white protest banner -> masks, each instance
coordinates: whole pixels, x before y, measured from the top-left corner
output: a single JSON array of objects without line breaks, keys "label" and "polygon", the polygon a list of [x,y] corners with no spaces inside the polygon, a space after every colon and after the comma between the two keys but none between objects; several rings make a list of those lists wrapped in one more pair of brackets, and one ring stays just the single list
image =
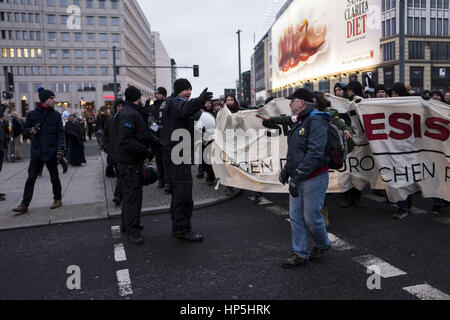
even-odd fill
[{"label": "white protest banner", "polygon": [[[352,122],[356,147],[348,157],[345,167],[339,171],[330,171],[329,193],[341,193],[355,187],[361,190],[368,185],[373,189],[386,190],[391,201],[403,200],[409,195],[422,190],[424,197],[435,197],[450,201],[450,148],[449,139],[450,107],[434,100],[426,101],[419,97],[362,100],[357,103],[331,96],[332,108],[343,114],[348,114]],[[212,152],[214,160],[213,165],[216,175],[224,185],[260,192],[275,193],[288,193],[287,187],[280,184],[278,178],[287,154],[287,129],[280,126],[273,128],[264,128],[262,120],[255,116],[259,113],[270,116],[290,115],[289,100],[279,99],[272,102],[261,111],[247,111],[232,115],[226,108],[217,117],[217,128]]]}]

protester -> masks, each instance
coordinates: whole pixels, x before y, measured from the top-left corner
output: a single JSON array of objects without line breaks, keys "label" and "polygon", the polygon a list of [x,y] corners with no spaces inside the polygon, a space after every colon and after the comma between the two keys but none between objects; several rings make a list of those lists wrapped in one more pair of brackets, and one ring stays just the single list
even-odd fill
[{"label": "protester", "polygon": [[230,110],[231,113],[237,113],[239,110],[239,104],[236,98],[233,94],[227,94],[225,97],[225,103],[226,107]]},{"label": "protester", "polygon": [[387,88],[382,84],[380,84],[375,87],[375,97],[378,98],[387,98],[388,96],[387,92],[388,94]]},{"label": "protester", "polygon": [[65,134],[67,150],[67,159],[70,165],[73,166],[78,167],[86,163],[84,152],[84,144],[82,140],[83,133],[80,124],[79,124],[75,114],[71,114],[65,127]]},{"label": "protester", "polygon": [[[209,93],[207,89],[203,91],[199,98],[190,100],[192,92],[192,87],[190,83],[187,79],[178,79],[174,84],[174,94],[166,100],[163,115],[163,128],[161,134],[162,141],[167,151],[171,154],[174,147],[182,141],[172,141],[172,135],[174,131],[181,129],[186,130],[191,136],[191,148],[194,148],[194,122],[192,118],[205,104],[205,102],[212,99],[212,93]],[[191,157],[189,164],[184,160],[178,165],[172,158],[172,198],[170,210],[173,224],[172,227],[173,236],[180,240],[193,241],[203,241],[203,236],[195,233],[192,230],[191,220],[194,203],[192,197],[192,178],[191,165],[194,161]],[[193,156],[192,150],[191,156]]]},{"label": "protester", "polygon": [[118,141],[119,119],[119,113],[123,108],[125,103],[121,98],[115,101],[112,111],[113,111],[113,117],[109,118],[105,124],[105,134],[104,139],[105,151],[107,152],[107,156],[110,157],[113,164],[117,179],[116,187],[115,188],[113,201],[118,208],[121,205],[123,197],[122,188],[122,181],[121,177],[119,173],[118,165],[119,149]]},{"label": "protester", "polygon": [[410,96],[409,92],[407,91],[406,86],[402,83],[396,82],[398,83],[395,83],[391,89],[390,88],[389,95],[391,97],[405,97]]},{"label": "protester", "polygon": [[20,156],[20,146],[21,136],[23,132],[23,122],[19,117],[17,112],[13,112],[12,115],[12,132],[14,140],[14,152],[15,160],[18,161],[22,160]]},{"label": "protester", "polygon": [[449,104],[450,106],[450,90],[447,90],[445,94],[445,103]]},{"label": "protester", "polygon": [[334,87],[334,94],[335,96],[343,98],[347,98],[347,85],[344,83],[337,83]]},{"label": "protester", "polygon": [[[294,254],[287,258],[282,266],[287,269],[309,265],[310,260],[321,258],[330,248],[330,242],[323,217],[320,212],[324,206],[325,198],[329,182],[328,167],[328,158],[326,151],[328,140],[328,123],[332,115],[317,110],[314,104],[314,95],[305,89],[299,89],[289,98],[292,100],[290,105],[293,117],[297,117],[295,125],[289,133],[288,140],[288,152],[286,164],[280,175],[280,182],[286,185],[289,181],[290,199],[290,209],[292,232],[292,241]],[[307,240],[308,230],[311,233],[316,246],[310,251]],[[309,122],[309,137],[306,133],[306,126]]]},{"label": "protester", "polygon": [[22,214],[27,213],[33,196],[35,183],[38,176],[45,164],[50,174],[53,189],[54,201],[50,209],[56,209],[62,207],[62,189],[58,171],[58,158],[64,157],[64,151],[65,147],[64,140],[64,130],[60,114],[54,110],[55,100],[55,95],[52,91],[39,88],[39,95],[40,103],[36,109],[28,113],[24,128],[25,134],[32,137],[31,150],[31,158],[28,173],[28,179],[26,183],[23,196],[23,200],[20,206],[12,211]]},{"label": "protester", "polygon": [[222,110],[223,106],[223,104],[219,101],[215,102],[214,103],[213,108],[215,117],[217,117],[218,113]]},{"label": "protester", "polygon": [[141,233],[143,229],[140,224],[143,196],[144,161],[149,157],[149,150],[151,142],[150,131],[148,127],[149,110],[144,107],[142,100],[142,92],[135,87],[131,86],[125,90],[125,105],[118,115],[118,155],[117,159],[120,178],[122,182],[122,191],[123,195],[122,206],[122,217],[121,232],[127,234],[128,240],[134,244],[139,245],[144,244]]},{"label": "protester", "polygon": [[89,138],[89,140],[92,140],[92,135],[95,135],[96,129],[96,121],[94,116],[93,115],[89,115],[86,120],[87,124],[87,134]]},{"label": "protester", "polygon": [[[346,193],[345,192],[340,204],[340,207],[344,208],[348,208],[353,205],[358,208],[365,208],[361,201],[362,193],[361,191],[355,188],[353,188]],[[348,84],[346,88],[347,98],[351,101],[358,99],[362,99],[363,95],[361,82],[357,81],[353,81]],[[347,123],[350,127],[352,121],[348,117]]]},{"label": "protester", "polygon": [[[159,87],[155,93],[156,100],[152,106],[150,106],[151,119],[154,124],[156,124],[155,131],[154,133],[159,140],[160,137],[160,127],[162,120],[160,119],[161,107],[163,103],[167,97],[167,90],[163,87]],[[166,185],[166,175],[163,157],[163,151],[162,147],[158,146],[152,146],[152,150],[155,155],[155,160],[158,172],[159,181],[158,188],[161,189],[165,188]],[[167,183],[170,187],[170,182]]]},{"label": "protester", "polygon": [[[3,162],[5,157],[5,152],[7,149],[7,145],[6,132],[4,127],[2,118],[9,103],[7,102],[3,102],[5,103],[0,104],[0,172],[1,174]],[[4,193],[0,193],[0,201],[4,201],[6,200],[6,196]]]},{"label": "protester", "polygon": [[441,91],[437,90],[436,90],[434,91],[433,91],[431,95],[432,97],[432,99],[445,103],[445,97]]}]

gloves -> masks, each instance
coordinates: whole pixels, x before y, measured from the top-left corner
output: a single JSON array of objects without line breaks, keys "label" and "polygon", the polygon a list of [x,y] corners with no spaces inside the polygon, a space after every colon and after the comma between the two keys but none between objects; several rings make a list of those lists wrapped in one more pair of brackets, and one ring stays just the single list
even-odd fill
[{"label": "gloves", "polygon": [[198,99],[203,104],[208,101],[212,101],[213,99],[213,93],[209,92],[207,87],[202,93]]},{"label": "gloves", "polygon": [[289,180],[289,176],[286,171],[287,170],[282,170],[279,177],[279,180],[281,184],[285,185],[287,184]]},{"label": "gloves", "polygon": [[64,150],[63,149],[59,149],[61,150],[58,150],[57,154],[57,158],[59,159],[64,158],[65,154]]},{"label": "gloves", "polygon": [[299,196],[298,187],[296,183],[292,180],[291,181],[289,185],[289,191],[292,197],[294,198],[298,198]]}]

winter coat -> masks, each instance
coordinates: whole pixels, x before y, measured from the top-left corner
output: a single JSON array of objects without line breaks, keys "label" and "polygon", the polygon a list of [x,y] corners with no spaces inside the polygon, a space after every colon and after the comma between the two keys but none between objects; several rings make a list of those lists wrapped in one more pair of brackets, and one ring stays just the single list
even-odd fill
[{"label": "winter coat", "polygon": [[146,159],[152,141],[152,137],[148,126],[149,110],[141,106],[126,101],[124,108],[118,113],[118,136],[117,140],[118,146],[118,151],[117,162],[127,165],[133,165],[141,163]]},{"label": "winter coat", "polygon": [[67,159],[69,163],[74,166],[79,166],[83,163],[86,163],[84,152],[83,133],[80,125],[77,120],[73,122],[69,120],[66,124],[65,129],[65,133],[67,149]]},{"label": "winter coat", "polygon": [[30,130],[34,127],[40,127],[40,130],[33,136],[31,144],[31,159],[39,159],[45,162],[56,159],[58,150],[65,150],[65,141],[64,143],[65,135],[63,125],[60,114],[52,108],[47,110],[40,105],[36,109],[28,113],[24,127],[24,133],[26,136],[30,136]]},{"label": "winter coat", "polygon": [[181,141],[171,141],[172,135],[175,130],[184,129],[190,133],[191,137],[192,149],[194,146],[194,116],[200,111],[204,104],[203,102],[198,99],[193,99],[188,101],[178,96],[172,96],[165,101],[165,105],[163,113],[163,127],[161,131],[161,141],[166,148],[171,149]]},{"label": "winter coat", "polygon": [[[331,113],[319,112],[314,105],[309,105],[299,116],[299,121],[293,127],[289,133],[288,138],[288,149],[287,162],[283,171],[297,183],[308,179],[314,173],[325,168],[328,164],[328,157],[326,152],[326,148],[328,143],[328,123],[331,118]],[[311,116],[309,135],[307,133],[306,124]]]}]

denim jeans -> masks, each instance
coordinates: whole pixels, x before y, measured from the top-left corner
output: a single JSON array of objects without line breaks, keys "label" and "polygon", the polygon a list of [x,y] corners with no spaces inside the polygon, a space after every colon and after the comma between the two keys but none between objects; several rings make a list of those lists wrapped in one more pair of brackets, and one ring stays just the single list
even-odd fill
[{"label": "denim jeans", "polygon": [[292,233],[292,241],[294,252],[303,259],[309,259],[310,255],[310,251],[308,247],[308,231],[310,232],[317,248],[322,249],[326,249],[330,247],[330,242],[326,228],[324,219],[320,212],[324,206],[324,204],[329,182],[329,174],[325,173],[312,179],[301,182],[298,186],[300,196],[297,198],[290,197],[290,210]]}]

